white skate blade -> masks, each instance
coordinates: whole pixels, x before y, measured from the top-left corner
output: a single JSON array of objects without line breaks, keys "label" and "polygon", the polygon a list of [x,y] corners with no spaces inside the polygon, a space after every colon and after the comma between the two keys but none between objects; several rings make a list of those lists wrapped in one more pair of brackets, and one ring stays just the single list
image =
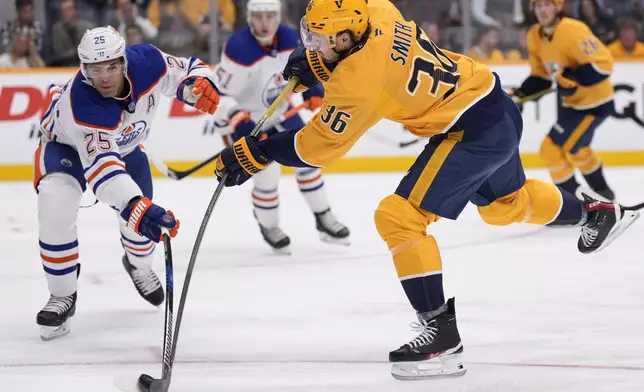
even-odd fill
[{"label": "white skate blade", "polygon": [[[624,211],[624,215],[620,221],[614,226],[609,234],[600,247],[596,250],[588,254],[595,254],[601,251],[606,247],[618,237],[640,217],[639,211]],[[619,211],[615,211],[616,214],[620,214],[621,208]]]},{"label": "white skate blade", "polygon": [[319,231],[319,235],[320,239],[322,242],[331,244],[348,246],[350,245],[350,241],[348,237],[344,238],[337,238],[332,236],[327,233]]},{"label": "white skate blade", "polygon": [[391,373],[394,378],[401,381],[406,381],[427,380],[452,377],[459,377],[464,375],[467,371],[460,354],[450,354],[437,358],[440,360],[433,359],[425,361],[413,362],[397,362],[392,365]]},{"label": "white skate blade", "polygon": [[274,254],[279,255],[291,255],[292,253],[290,246],[285,246],[287,247],[279,248],[271,248]]},{"label": "white skate blade", "polygon": [[44,341],[50,341],[62,337],[66,335],[70,332],[70,321],[69,319],[64,323],[58,327],[41,326],[41,339]]}]

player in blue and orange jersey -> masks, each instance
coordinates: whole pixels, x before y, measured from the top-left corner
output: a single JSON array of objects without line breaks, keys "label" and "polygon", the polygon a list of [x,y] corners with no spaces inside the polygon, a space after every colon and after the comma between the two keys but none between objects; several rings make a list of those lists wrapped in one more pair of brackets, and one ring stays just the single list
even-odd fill
[{"label": "player in blue and orange jersey", "polygon": [[[556,82],[559,99],[558,119],[541,145],[540,155],[546,164],[554,183],[581,198],[582,191],[602,200],[615,201],[615,196],[605,180],[600,159],[590,146],[596,129],[614,112],[614,91],[610,79],[613,68],[613,59],[611,53],[583,22],[562,16],[563,0],[532,0],[535,14],[539,23],[532,27],[528,34],[528,47],[531,69],[531,74],[518,89],[510,91],[518,100],[551,88]],[[575,168],[581,172],[590,189],[580,186],[575,177]]]},{"label": "player in blue and orange jersey", "polygon": [[[460,356],[463,348],[456,324],[454,300],[445,301],[442,276],[442,262],[436,239],[426,232],[427,226],[441,218],[456,219],[469,202],[476,205],[483,220],[496,226],[522,222],[540,225],[580,225],[582,229],[577,248],[585,254],[599,251],[620,234],[639,216],[636,212],[625,211],[617,204],[599,202],[588,197],[586,203],[549,182],[526,179],[518,151],[522,130],[522,118],[516,105],[502,89],[500,79],[488,67],[462,55],[442,50],[412,21],[406,21],[394,5],[385,0],[310,0],[300,27],[304,47],[292,52],[284,73],[285,78],[298,77],[304,89],[323,81],[325,89],[324,104],[320,112],[301,130],[281,133],[262,141],[244,136],[223,152],[217,162],[216,174],[220,180],[227,174],[226,186],[240,185],[274,160],[284,165],[299,167],[322,167],[339,160],[370,127],[385,118],[402,124],[419,137],[432,137],[393,193],[382,200],[375,213],[375,223],[380,236],[387,243],[404,290],[417,315],[421,331],[419,336],[389,354],[393,376],[401,380],[463,375],[466,371]],[[424,362],[438,357],[443,365],[438,368],[428,368]]]}]

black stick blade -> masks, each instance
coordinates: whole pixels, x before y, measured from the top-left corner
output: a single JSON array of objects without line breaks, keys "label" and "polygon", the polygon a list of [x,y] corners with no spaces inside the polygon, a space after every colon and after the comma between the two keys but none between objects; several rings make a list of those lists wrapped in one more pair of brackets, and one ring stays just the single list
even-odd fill
[{"label": "black stick blade", "polygon": [[167,392],[169,388],[169,381],[164,379],[156,379],[146,374],[141,374],[138,380],[139,392]]},{"label": "black stick blade", "polygon": [[139,389],[140,392],[149,392],[151,387],[152,382],[154,379],[150,376],[146,374],[141,374],[138,379],[138,383]]}]

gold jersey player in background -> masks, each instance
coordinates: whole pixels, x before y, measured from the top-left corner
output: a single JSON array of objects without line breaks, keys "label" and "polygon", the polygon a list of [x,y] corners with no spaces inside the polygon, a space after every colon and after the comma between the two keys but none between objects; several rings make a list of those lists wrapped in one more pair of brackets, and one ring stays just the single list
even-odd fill
[{"label": "gold jersey player in background", "polygon": [[[482,219],[492,225],[504,225],[521,222],[543,225],[581,225],[583,230],[577,246],[582,253],[597,252],[617,236],[639,215],[623,210],[619,205],[589,200],[585,203],[548,182],[526,179],[518,151],[523,121],[516,105],[502,89],[499,78],[487,67],[465,56],[439,49],[413,21],[406,21],[388,0],[311,0],[301,23],[301,37],[305,47],[292,52],[284,74],[285,78],[298,77],[304,89],[323,81],[325,89],[324,106],[302,130],[281,133],[261,142],[251,137],[242,138],[222,153],[217,163],[216,174],[220,180],[228,172],[227,187],[241,184],[273,160],[288,166],[326,166],[340,159],[369,128],[382,119],[398,121],[420,137],[433,136],[393,193],[382,200],[375,213],[375,226],[391,252],[398,276],[420,323],[420,335],[389,354],[393,376],[401,380],[463,375],[466,371],[460,356],[463,348],[456,324],[454,299],[444,300],[442,262],[435,237],[426,234],[427,226],[441,218],[456,219],[469,202],[476,204]],[[426,362],[440,360],[442,366],[426,369]]]},{"label": "gold jersey player in background", "polygon": [[[604,178],[601,161],[590,146],[595,131],[614,110],[614,91],[610,79],[613,68],[613,59],[611,53],[583,22],[561,16],[564,0],[532,0],[533,9],[539,23],[533,26],[528,34],[528,47],[531,69],[531,74],[518,89],[510,92],[518,98],[529,96],[550,88],[556,82],[559,103],[557,123],[553,126],[541,145],[540,156],[545,163],[555,184],[580,198],[583,192],[606,201],[615,201],[615,196]],[[580,186],[575,177],[575,168],[581,172],[590,189]]]}]

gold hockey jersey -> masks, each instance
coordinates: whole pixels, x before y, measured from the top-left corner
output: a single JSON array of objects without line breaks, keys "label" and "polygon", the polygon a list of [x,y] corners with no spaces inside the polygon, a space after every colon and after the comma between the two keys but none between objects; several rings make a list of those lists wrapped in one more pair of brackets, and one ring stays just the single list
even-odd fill
[{"label": "gold hockey jersey", "polygon": [[570,18],[564,17],[557,25],[551,37],[546,36],[539,25],[534,25],[528,33],[528,49],[532,76],[554,80],[558,72],[563,72],[563,76],[578,82],[579,86],[573,95],[562,97],[562,106],[581,110],[586,110],[598,107],[613,100],[614,91],[610,79],[613,68],[613,57],[607,48],[591,31],[584,23]]},{"label": "gold hockey jersey", "polygon": [[296,136],[295,146],[298,157],[304,162],[313,166],[327,166],[345,155],[362,135],[372,126],[383,118],[404,124],[414,135],[426,137],[448,131],[469,108],[491,92],[497,83],[494,75],[488,67],[465,56],[439,49],[413,21],[406,21],[395,6],[387,0],[370,0],[368,5],[370,12],[370,28],[367,39],[338,64],[325,84],[324,105],[319,112]]}]

